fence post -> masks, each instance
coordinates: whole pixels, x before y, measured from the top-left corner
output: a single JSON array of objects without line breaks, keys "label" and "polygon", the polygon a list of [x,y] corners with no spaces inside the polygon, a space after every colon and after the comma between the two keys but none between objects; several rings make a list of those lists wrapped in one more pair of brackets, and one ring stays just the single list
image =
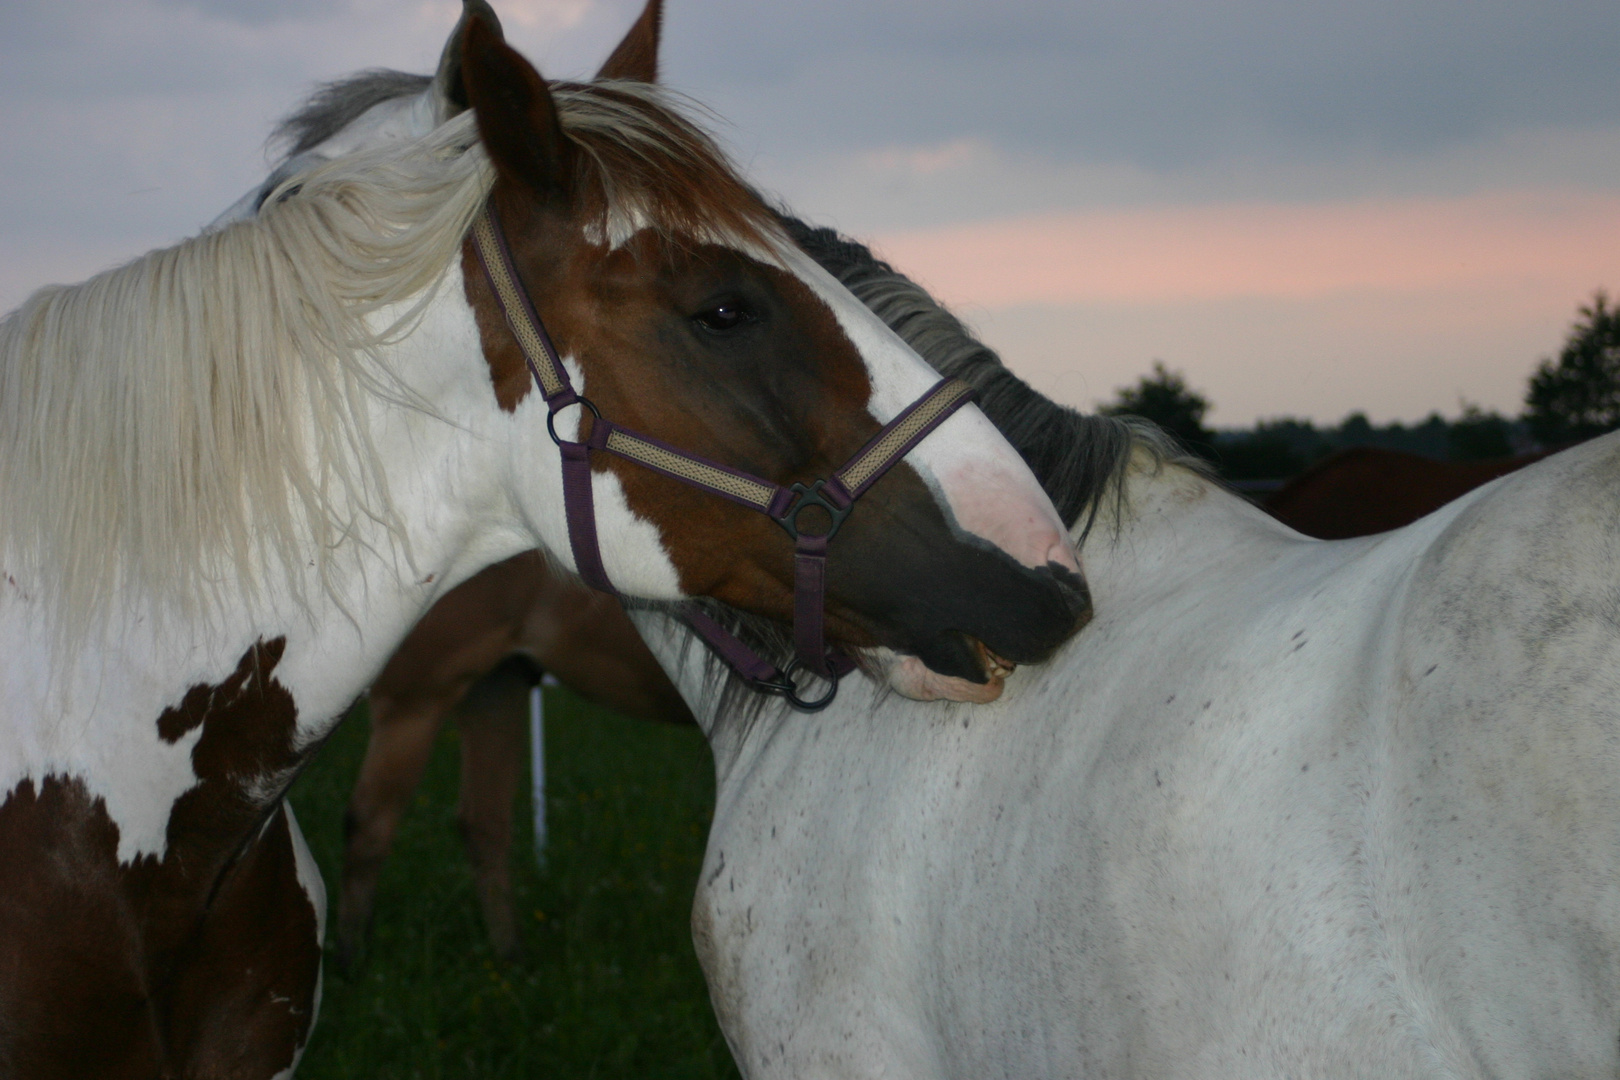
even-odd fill
[{"label": "fence post", "polygon": [[542,871],[547,865],[546,849],[548,838],[546,799],[546,778],[544,736],[544,689],[559,683],[548,671],[530,691],[530,727],[532,784],[531,789],[535,856]]}]

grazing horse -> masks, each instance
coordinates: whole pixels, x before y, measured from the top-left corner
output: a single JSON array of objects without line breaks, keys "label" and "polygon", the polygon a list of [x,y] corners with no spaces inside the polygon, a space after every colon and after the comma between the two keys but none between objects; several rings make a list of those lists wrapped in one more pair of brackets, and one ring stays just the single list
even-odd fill
[{"label": "grazing horse", "polygon": [[1074,531],[1096,599],[1096,620],[1047,664],[1023,671],[997,703],[974,708],[899,700],[864,684],[812,717],[743,697],[681,627],[655,611],[633,613],[708,733],[717,770],[717,805],[693,913],[693,932],[721,1025],[745,1077],[772,1077],[1614,1077],[1620,1069],[1620,493],[1620,435],[1595,440],[1504,477],[1395,533],[1331,543],[1304,539],[1116,419],[1078,416],[1025,387],[906,284],[845,244],[842,279],[921,345],[927,335],[958,338],[942,369],[976,384],[987,412],[1030,461]]},{"label": "grazing horse", "polygon": [[[647,81],[656,44],[656,5],[636,25],[593,84],[549,86],[475,9],[463,21],[441,67],[432,131],[336,157],[284,180],[258,213],[74,286],[41,290],[0,327],[0,866],[0,1075],[25,1079],[289,1076],[317,1011],[324,894],[283,795],[303,765],[428,607],[480,568],[536,547],[570,568],[595,548],[607,576],[627,595],[667,604],[708,596],[776,620],[795,611],[794,551],[770,520],[577,442],[597,433],[578,408],[552,415],[529,381],[530,302],[558,349],[550,380],[564,370],[606,418],[777,485],[829,475],[935,383],[938,375],[792,243],[703,133]],[[868,672],[905,693],[985,698],[1002,689],[1003,662],[1050,654],[1087,616],[1083,579],[1060,523],[1032,475],[975,407],[956,412],[872,487],[830,549],[822,626],[841,649],[877,650]],[[564,447],[574,492],[596,490],[592,514],[564,514]]]},{"label": "grazing horse", "polygon": [[474,870],[476,889],[486,928],[497,953],[509,957],[518,947],[508,868],[514,798],[526,760],[524,717],[533,676],[529,663],[503,663],[516,653],[531,658],[583,697],[642,719],[691,724],[692,715],[635,630],[618,602],[549,567],[532,551],[491,566],[450,592],[430,610],[392,657],[370,690],[371,730],[367,749],[345,817],[345,848],[336,922],[336,956],[346,966],[357,953],[369,922],[378,878],[399,824],[428,763],[437,733],[454,709],[461,734],[461,773],[458,818]]},{"label": "grazing horse", "polygon": [[1407,452],[1374,447],[1356,447],[1337,452],[1293,478],[1260,503],[1272,515],[1299,532],[1320,539],[1345,539],[1387,531],[1409,524],[1484,483],[1541,459],[1545,453],[1471,462],[1442,462]]}]

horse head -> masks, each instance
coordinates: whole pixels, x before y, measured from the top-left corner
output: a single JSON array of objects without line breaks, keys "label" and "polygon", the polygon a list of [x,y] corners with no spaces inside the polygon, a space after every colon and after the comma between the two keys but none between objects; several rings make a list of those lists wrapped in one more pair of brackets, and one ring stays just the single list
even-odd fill
[{"label": "horse head", "polygon": [[[296,193],[299,174],[355,151],[424,136],[470,109],[496,176],[490,200],[505,228],[516,271],[579,390],[609,419],[692,453],[785,486],[826,476],[939,378],[877,317],[784,234],[771,211],[656,81],[661,3],[652,0],[592,83],[549,83],[504,40],[496,14],[481,0],[468,0],[432,79],[398,75],[336,104],[317,97],[290,129],[296,140],[287,162],[215,223],[219,226],[253,216],[266,201]],[[869,651],[901,693],[989,701],[1012,664],[1042,659],[1086,621],[1090,600],[1064,528],[1022,460],[973,406],[956,413],[873,486],[828,547],[826,631],[836,644]],[[794,546],[768,518],[608,455],[595,455],[596,518],[608,577],[627,595],[657,600],[710,596],[743,610],[785,620],[794,610]],[[569,566],[574,561],[559,531],[555,487],[528,478],[556,467],[525,360],[468,240],[461,266],[497,405],[531,434],[513,442],[512,496],[545,546]],[[571,439],[591,430],[580,409],[558,415],[558,433]]]},{"label": "horse head", "polygon": [[[654,85],[659,7],[653,0],[592,85],[549,84],[473,9],[460,27],[460,68],[437,81],[450,101],[465,97],[496,173],[491,199],[508,234],[514,264],[578,389],[608,418],[692,453],[785,484],[828,476],[938,377],[872,313],[782,234],[770,210]],[[1079,627],[1089,610],[1085,587],[1062,525],[1024,463],[975,409],[957,413],[870,490],[830,548],[826,619],[829,638],[857,648],[886,647],[909,658],[892,669],[902,693],[982,699],[998,693],[1005,663],[1041,660]],[[793,615],[793,549],[770,519],[622,459],[598,456],[596,484],[607,492],[597,513],[608,574],[626,593],[659,599],[704,596],[783,620]],[[515,413],[541,407],[514,334],[470,252],[465,277],[500,406]],[[608,538],[633,536],[640,522],[647,542],[634,546]],[[537,520],[551,508],[532,504],[525,510]]]}]

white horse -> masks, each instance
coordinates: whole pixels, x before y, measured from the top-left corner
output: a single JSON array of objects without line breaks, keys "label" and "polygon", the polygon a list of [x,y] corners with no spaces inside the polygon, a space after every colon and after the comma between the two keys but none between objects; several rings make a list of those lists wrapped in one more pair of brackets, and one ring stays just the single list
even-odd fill
[{"label": "white horse", "polygon": [[[558,446],[467,233],[485,205],[498,206],[516,266],[574,381],[613,421],[781,482],[823,475],[938,379],[933,370],[794,246],[703,135],[652,85],[656,3],[609,60],[600,83],[550,88],[475,10],[463,25],[435,85],[432,129],[338,153],[284,177],[260,210],[78,286],[44,289],[0,323],[0,1012],[0,1077],[272,1077],[291,1073],[317,1009],[323,890],[282,796],[312,752],[434,599],[485,565],[535,546],[572,567]],[[832,546],[826,610],[828,633],[846,646],[890,645],[888,670],[903,691],[981,696],[1000,685],[995,657],[1044,646],[1019,627],[1017,595],[1045,592],[1063,612],[1042,631],[1054,646],[1085,612],[1072,554],[1054,511],[1016,454],[972,408],[956,413],[876,485]],[[598,456],[594,522],[607,575],[626,593],[662,602],[711,595],[780,619],[794,610],[793,547],[764,517]],[[563,439],[581,436],[575,409],[556,422]],[[926,580],[941,557],[968,571]]]},{"label": "white horse", "polygon": [[861,684],[815,717],[745,705],[706,658],[655,612],[635,616],[703,723],[714,751],[719,796],[692,921],[714,1004],[742,1072],[751,1078],[982,1077],[1615,1077],[1620,1065],[1620,435],[1602,438],[1492,483],[1406,529],[1362,540],[1307,541],[1111,419],[1078,417],[1023,387],[912,287],[846,244],[844,278],[945,370],[980,385],[987,411],[1034,465],[1073,529],[1095,597],[1096,619],[1048,664],[1022,670],[992,706],[911,703]]}]

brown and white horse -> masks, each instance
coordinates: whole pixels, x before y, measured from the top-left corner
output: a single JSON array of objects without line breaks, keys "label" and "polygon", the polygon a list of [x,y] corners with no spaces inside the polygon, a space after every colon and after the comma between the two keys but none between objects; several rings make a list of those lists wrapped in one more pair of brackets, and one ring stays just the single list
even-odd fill
[{"label": "brown and white horse", "polygon": [[524,723],[533,666],[505,662],[517,655],[531,658],[581,696],[637,718],[673,723],[694,723],[689,709],[615,600],[548,566],[539,554],[531,551],[485,569],[441,599],[405,640],[370,690],[370,739],[345,817],[345,850],[338,904],[335,947],[339,964],[348,965],[362,944],[382,866],[444,722],[454,713],[460,730],[461,765],[458,819],[473,867],[476,890],[486,927],[497,953],[510,956],[518,946],[508,867],[514,802],[526,760]]},{"label": "brown and white horse", "polygon": [[[467,236],[485,205],[497,207],[524,282],[575,381],[613,421],[780,484],[826,476],[936,381],[936,374],[792,242],[709,141],[651,84],[658,10],[650,8],[593,84],[549,87],[486,19],[468,18],[437,79],[433,131],[332,159],[284,182],[259,213],[75,286],[42,290],[0,324],[0,950],[0,1075],[25,1079],[288,1076],[317,1011],[324,893],[282,796],[304,763],[422,614],[444,593],[483,567],[537,546],[571,567],[558,447]],[[993,659],[1037,660],[1074,632],[1089,611],[1075,558],[1052,508],[1017,455],[975,409],[959,411],[871,489],[833,546],[825,600],[827,632],[909,693],[986,698],[1000,690]],[[792,548],[770,521],[625,463],[596,459],[594,520],[608,574],[624,593],[663,602],[707,595],[777,620],[793,611]]]}]

